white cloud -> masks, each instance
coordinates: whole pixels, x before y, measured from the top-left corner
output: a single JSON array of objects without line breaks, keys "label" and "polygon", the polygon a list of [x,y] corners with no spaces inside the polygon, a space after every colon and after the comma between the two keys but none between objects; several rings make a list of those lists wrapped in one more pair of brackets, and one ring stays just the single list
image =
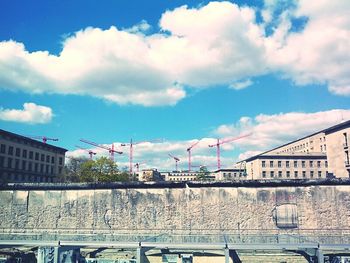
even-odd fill
[{"label": "white cloud", "polygon": [[[144,20],[130,28],[121,30],[113,26],[106,30],[95,28],[87,28],[68,36],[62,44],[62,51],[57,56],[45,51],[29,52],[22,43],[11,41],[0,42],[0,89],[20,90],[30,93],[50,93],[87,95],[111,101],[120,104],[134,104],[148,106],[173,105],[186,96],[185,86],[195,88],[215,86],[219,84],[238,89],[251,85],[251,78],[270,73],[280,73],[285,77],[291,78],[298,85],[318,83],[328,85],[330,92],[340,95],[350,95],[350,17],[348,13],[350,2],[346,0],[329,1],[321,0],[316,4],[311,1],[301,0],[289,6],[276,18],[274,1],[268,0],[262,14],[265,23],[256,24],[256,9],[248,7],[242,7],[230,2],[211,2],[204,6],[193,8],[183,6],[163,13],[159,22],[160,31],[152,34],[145,34],[151,26]],[[294,18],[305,17],[309,20],[303,29],[297,32],[291,32]],[[266,34],[268,23],[275,27],[272,35]]]},{"label": "white cloud", "polygon": [[[330,92],[340,95],[350,95],[350,18],[349,14],[350,6],[350,2],[346,0],[330,1],[321,0],[316,2],[305,0],[299,0],[295,10],[289,10],[289,14],[284,13],[281,22],[275,30],[275,34],[266,40],[267,52],[267,56],[272,69],[281,72],[286,76],[294,80],[296,84],[303,85],[317,83],[328,85]],[[289,32],[292,24],[290,21],[294,17],[305,17],[309,20],[301,32]]]},{"label": "white cloud", "polygon": [[24,103],[23,105],[23,109],[6,109],[0,108],[0,120],[7,121],[26,123],[33,124],[42,124],[49,123],[51,120],[53,116],[52,109],[48,107],[39,105],[37,105],[34,103]]},{"label": "white cloud", "polygon": [[247,117],[242,117],[237,123],[221,125],[213,132],[220,136],[231,136],[246,133],[252,133],[252,135],[236,141],[235,145],[244,151],[239,158],[251,155],[255,153],[265,151],[277,146],[311,134],[336,124],[340,123],[342,119],[350,119],[350,110],[333,110],[310,113],[295,112],[275,114],[271,115],[261,114],[253,118]]},{"label": "white cloud", "polygon": [[249,79],[241,81],[240,81],[233,83],[229,86],[230,88],[238,90],[246,88],[252,85],[254,83]]}]

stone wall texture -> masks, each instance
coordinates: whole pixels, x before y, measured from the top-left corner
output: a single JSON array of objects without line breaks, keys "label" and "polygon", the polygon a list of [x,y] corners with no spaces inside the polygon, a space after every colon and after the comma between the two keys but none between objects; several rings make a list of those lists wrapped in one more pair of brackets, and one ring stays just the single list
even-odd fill
[{"label": "stone wall texture", "polygon": [[[350,230],[350,186],[333,185],[333,186],[272,187],[249,188],[245,187],[204,187],[192,188],[126,189],[72,190],[6,190],[0,191],[0,232],[67,231],[88,231],[92,233],[98,230],[129,233],[136,232],[170,233],[179,232],[190,233],[194,232],[203,233],[226,232],[263,232],[284,231],[288,232],[322,230],[327,233],[328,229],[343,231]],[[291,216],[296,218],[295,225],[287,229],[278,227],[275,220],[288,221]],[[285,214],[285,218],[276,218],[276,214]]]}]

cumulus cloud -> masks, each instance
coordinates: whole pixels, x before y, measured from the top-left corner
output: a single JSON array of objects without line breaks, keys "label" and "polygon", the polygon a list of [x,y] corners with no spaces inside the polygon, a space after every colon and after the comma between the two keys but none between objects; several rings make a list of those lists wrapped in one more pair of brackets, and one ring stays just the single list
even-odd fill
[{"label": "cumulus cloud", "polygon": [[[90,28],[83,29],[67,37],[62,44],[62,51],[56,55],[44,51],[28,52],[23,44],[12,40],[0,42],[0,89],[20,90],[30,93],[50,93],[88,95],[121,104],[134,104],[147,106],[174,105],[186,96],[186,88],[198,88],[222,85],[237,89],[253,85],[249,79],[269,73],[280,73],[285,77],[292,79],[297,85],[303,85],[316,83],[328,85],[330,92],[340,95],[350,95],[350,17],[348,13],[350,2],[346,0],[329,1],[321,0],[316,4],[311,1],[302,0],[276,7],[276,1],[267,0],[264,9],[260,10],[246,6],[242,7],[230,2],[211,2],[206,5],[194,8],[183,6],[164,12],[159,22],[159,32],[146,34],[151,26],[144,20],[129,29],[122,29],[112,26],[108,29]],[[306,18],[306,24],[298,30],[293,30],[294,20],[299,18]],[[258,24],[256,17],[256,12],[260,12],[264,21]]]},{"label": "cumulus cloud", "polygon": [[244,158],[269,149],[308,135],[339,123],[344,119],[346,120],[350,119],[350,110],[344,110],[336,109],[333,110],[310,113],[295,112],[275,114],[271,115],[261,114],[253,118],[249,117],[243,117],[237,122],[233,124],[225,124],[218,127],[214,132],[216,134],[220,136],[238,135],[244,133],[251,133],[252,135],[236,141],[235,144],[243,151],[239,158]]},{"label": "cumulus cloud", "polygon": [[18,122],[32,124],[42,124],[49,123],[51,120],[53,116],[52,109],[49,107],[38,105],[34,103],[24,103],[23,105],[23,109],[5,109],[0,107],[0,120],[7,121]]},{"label": "cumulus cloud", "polygon": [[[350,16],[347,14],[350,9],[350,2],[346,0],[330,1],[323,0],[316,3],[312,1],[301,0],[296,2],[296,7],[282,13],[279,18],[280,22],[276,27],[273,35],[267,38],[265,42],[267,47],[267,56],[272,69],[283,73],[285,76],[294,80],[296,84],[303,85],[316,83],[328,85],[329,91],[338,95],[350,95]],[[292,19],[307,17],[307,23],[301,32],[291,32],[292,28]],[[267,11],[273,9],[273,5],[268,5]]]}]

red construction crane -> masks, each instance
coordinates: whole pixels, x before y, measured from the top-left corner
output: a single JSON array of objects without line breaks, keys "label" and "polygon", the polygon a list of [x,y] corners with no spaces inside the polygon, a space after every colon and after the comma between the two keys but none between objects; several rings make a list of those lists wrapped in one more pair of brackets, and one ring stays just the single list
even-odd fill
[{"label": "red construction crane", "polygon": [[46,140],[57,141],[59,140],[56,138],[49,138],[45,136],[28,136],[26,137],[34,139],[38,139],[42,140],[43,143],[45,143],[48,141]]},{"label": "red construction crane", "polygon": [[77,148],[85,151],[88,152],[88,153],[90,157],[91,160],[94,154],[95,156],[96,154],[96,152],[94,152],[91,150],[84,148],[80,146],[76,145],[75,147],[77,147]]},{"label": "red construction crane", "polygon": [[212,147],[216,146],[217,148],[217,166],[219,171],[221,166],[220,161],[220,145],[226,143],[238,140],[252,135],[252,133],[250,133],[248,134],[242,135],[234,138],[230,138],[222,140],[217,139],[217,143],[215,144],[209,145],[207,146]]},{"label": "red construction crane", "polygon": [[128,146],[129,144],[129,171],[131,175],[133,172],[133,146],[138,144],[145,143],[150,142],[148,143],[155,142],[159,142],[163,141],[161,139],[157,139],[149,141],[145,141],[133,142],[131,138],[130,143],[122,143],[121,146]]},{"label": "red construction crane", "polygon": [[97,147],[104,149],[108,151],[109,151],[110,157],[110,158],[114,163],[114,153],[122,154],[124,152],[114,150],[114,144],[112,144],[111,148],[103,145],[98,144],[94,142],[89,141],[84,139],[80,139],[80,141],[94,146]]},{"label": "red construction crane", "polygon": [[195,146],[201,141],[199,140],[193,144],[189,147],[187,148],[188,156],[188,163],[189,161],[188,167],[189,173],[191,170],[191,149]]},{"label": "red construction crane", "polygon": [[175,166],[176,170],[174,171],[178,171],[178,162],[181,160],[179,158],[174,156],[170,154],[167,154],[175,160]]}]

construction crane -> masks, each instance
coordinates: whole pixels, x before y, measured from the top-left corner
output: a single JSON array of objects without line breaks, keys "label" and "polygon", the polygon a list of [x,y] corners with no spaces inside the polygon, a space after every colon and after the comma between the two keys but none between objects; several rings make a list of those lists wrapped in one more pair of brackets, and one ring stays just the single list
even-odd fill
[{"label": "construction crane", "polygon": [[188,156],[188,163],[189,161],[188,168],[189,172],[191,172],[191,151],[193,147],[197,145],[200,141],[199,139],[198,141],[194,143],[189,147],[187,148]]},{"label": "construction crane", "polygon": [[114,155],[115,153],[120,154],[124,153],[123,152],[114,150],[114,146],[113,142],[111,147],[109,147],[102,145],[98,144],[94,142],[89,141],[84,139],[80,139],[80,141],[94,146],[97,147],[104,149],[108,151],[110,155],[110,159],[114,162]]},{"label": "construction crane", "polygon": [[242,135],[234,138],[230,138],[226,139],[220,141],[220,139],[217,139],[217,143],[215,144],[209,145],[207,146],[212,147],[216,146],[217,148],[217,166],[219,171],[221,167],[220,160],[220,145],[226,143],[235,141],[252,135],[252,133],[250,133],[248,134]]},{"label": "construction crane", "polygon": [[174,171],[178,171],[178,162],[181,160],[179,158],[174,156],[170,154],[168,154],[169,156],[175,160],[175,166],[176,170]]},{"label": "construction crane", "polygon": [[130,143],[122,143],[121,146],[129,146],[129,171],[131,175],[133,172],[133,146],[138,144],[145,143],[150,142],[148,143],[155,142],[159,142],[163,141],[161,139],[157,139],[149,141],[145,141],[133,142],[131,138]]},{"label": "construction crane", "polygon": [[76,145],[75,147],[77,147],[77,148],[85,151],[88,152],[88,153],[90,157],[91,160],[94,154],[95,156],[96,154],[96,152],[94,152],[91,150],[84,148],[80,146]]},{"label": "construction crane", "polygon": [[58,141],[58,139],[56,138],[51,138],[44,136],[28,136],[28,138],[37,139],[43,140],[41,141],[46,144],[48,140],[54,141]]}]

